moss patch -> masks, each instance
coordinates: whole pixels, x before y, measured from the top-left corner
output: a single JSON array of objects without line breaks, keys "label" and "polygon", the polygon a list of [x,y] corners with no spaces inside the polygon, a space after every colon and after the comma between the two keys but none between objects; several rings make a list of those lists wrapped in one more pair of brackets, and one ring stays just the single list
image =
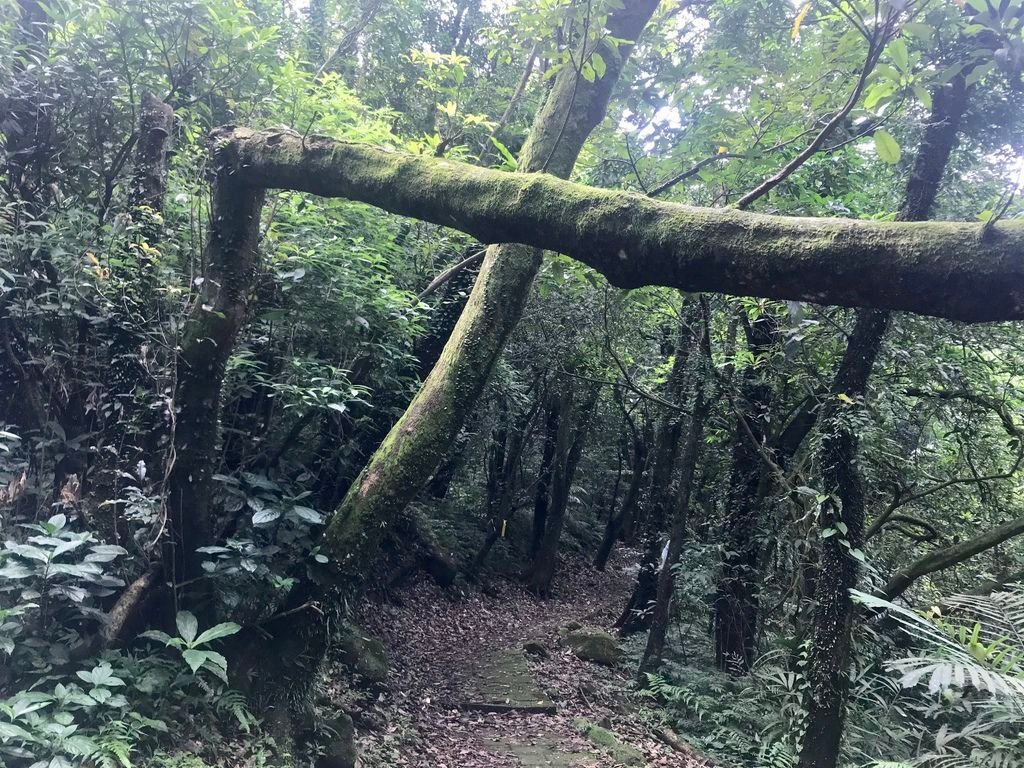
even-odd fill
[{"label": "moss patch", "polygon": [[622,742],[616,734],[610,730],[597,725],[584,718],[579,718],[574,721],[573,725],[581,734],[595,745],[606,751],[617,763],[629,766],[636,766],[643,765],[645,761],[643,753],[633,747]]}]

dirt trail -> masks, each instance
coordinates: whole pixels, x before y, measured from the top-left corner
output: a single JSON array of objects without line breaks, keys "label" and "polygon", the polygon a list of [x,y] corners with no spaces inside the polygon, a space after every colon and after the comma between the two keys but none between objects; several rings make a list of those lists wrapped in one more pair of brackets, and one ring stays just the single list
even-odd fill
[{"label": "dirt trail", "polygon": [[[557,642],[557,629],[572,619],[589,626],[607,627],[624,601],[632,579],[627,569],[611,567],[602,574],[581,563],[562,563],[559,591],[552,600],[540,601],[527,594],[517,583],[500,582],[488,593],[449,597],[427,581],[417,582],[401,594],[402,606],[366,606],[362,620],[363,628],[381,638],[391,651],[392,674],[388,689],[375,703],[382,728],[368,731],[363,740],[366,764],[423,768],[610,768],[624,764],[580,733],[581,719],[611,729],[625,745],[640,751],[642,766],[698,766],[653,737],[652,728],[641,720],[639,699],[631,690],[629,669],[610,669],[579,660]],[[556,713],[471,711],[464,706],[489,686],[496,701],[504,690],[515,688],[514,696],[554,704]],[[550,652],[546,660],[521,655],[525,640],[540,640]]]}]

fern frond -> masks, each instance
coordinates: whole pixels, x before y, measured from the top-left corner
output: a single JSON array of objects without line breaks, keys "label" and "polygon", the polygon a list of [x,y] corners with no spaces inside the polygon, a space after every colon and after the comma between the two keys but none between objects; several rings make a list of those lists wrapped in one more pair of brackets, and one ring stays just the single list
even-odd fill
[{"label": "fern frond", "polygon": [[989,694],[998,701],[1024,711],[1024,620],[1024,594],[1009,593],[987,597],[959,595],[946,601],[956,616],[952,622],[935,612],[927,616],[869,594],[855,591],[855,598],[865,606],[884,611],[925,649],[921,654],[889,662],[888,667],[901,673],[904,687],[913,687],[926,681],[929,692],[937,693],[953,686],[960,688],[970,687]]}]

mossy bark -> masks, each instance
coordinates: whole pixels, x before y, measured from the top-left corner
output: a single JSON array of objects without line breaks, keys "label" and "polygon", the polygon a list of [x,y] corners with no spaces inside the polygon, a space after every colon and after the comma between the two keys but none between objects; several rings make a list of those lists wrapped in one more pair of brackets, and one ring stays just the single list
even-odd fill
[{"label": "mossy bark", "polygon": [[[771,419],[770,409],[773,390],[766,364],[751,364],[743,371],[739,409],[735,417],[731,464],[724,525],[725,544],[713,612],[716,664],[722,671],[747,672],[753,662],[759,604],[760,520],[764,502],[771,484],[759,451],[766,449],[765,442]],[[765,315],[746,325],[747,346],[752,356],[762,361],[773,352],[782,340],[777,321],[772,315]]]},{"label": "mossy bark", "polygon": [[[839,760],[850,683],[849,676],[856,611],[849,591],[858,585],[859,562],[852,553],[863,548],[865,539],[864,487],[857,464],[858,438],[837,395],[844,394],[855,401],[865,396],[868,381],[891,318],[888,312],[872,310],[860,312],[832,388],[832,393],[820,416],[822,438],[820,453],[823,488],[832,496],[819,513],[821,529],[845,525],[845,536],[835,535],[821,539],[814,576],[814,609],[811,641],[807,664],[806,727],[797,768],[834,768]],[[934,203],[967,106],[969,89],[962,74],[934,94],[932,108],[898,218],[907,222],[925,219]]]},{"label": "mossy bark", "polygon": [[[621,289],[655,284],[683,289],[913,312],[971,322],[1023,319],[1024,315],[1024,222],[999,222],[986,232],[975,223],[823,219],[772,216],[727,209],[704,209],[663,202],[630,193],[586,187],[540,173],[509,174],[445,160],[401,154],[324,138],[233,128],[233,164],[240,177],[254,185],[286,188],[361,201],[400,214],[459,229],[487,242],[509,242],[559,251],[592,267]],[[482,273],[493,283],[501,275],[507,300],[521,299],[537,257],[531,249],[508,247],[490,249]],[[519,166],[528,171],[544,165],[544,153],[532,142]],[[496,273],[494,261],[513,261],[508,270]],[[548,172],[560,172],[561,162],[551,161]],[[472,325],[462,325],[461,334],[474,333]]]},{"label": "mossy bark", "polygon": [[[834,768],[839,756],[849,682],[854,612],[849,592],[858,582],[859,564],[851,552],[862,548],[864,527],[864,492],[859,470],[856,465],[858,440],[848,422],[847,406],[833,396],[820,418],[822,435],[821,456],[823,485],[832,496],[819,513],[821,529],[845,526],[845,534],[821,539],[815,578],[813,626],[806,671],[808,690],[806,699],[807,721],[799,763],[800,768]],[[844,358],[844,364],[834,382],[834,392],[844,394],[853,400],[862,398],[890,318],[888,312],[866,311],[859,315]]]},{"label": "mossy bark", "polygon": [[1024,517],[1019,517],[996,526],[974,537],[934,551],[914,561],[896,572],[888,581],[882,591],[883,596],[890,601],[900,596],[918,579],[936,572],[950,568],[980,553],[988,550],[1010,539],[1024,534]]},{"label": "mossy bark", "polygon": [[214,162],[217,166],[213,190],[207,251],[208,265],[198,298],[184,326],[177,357],[177,383],[174,398],[173,444],[174,456],[168,481],[167,522],[164,562],[167,577],[176,584],[201,577],[201,555],[195,549],[212,544],[213,526],[210,510],[212,459],[217,446],[221,388],[226,365],[247,312],[249,296],[258,264],[259,222],[265,192],[240,180],[224,162],[215,143]]},{"label": "mossy bark", "polygon": [[691,381],[690,416],[680,458],[676,492],[666,556],[657,577],[655,599],[651,615],[650,630],[639,670],[641,676],[656,669],[662,658],[670,619],[670,609],[675,583],[674,566],[679,560],[688,531],[690,502],[694,488],[697,464],[700,458],[705,426],[711,406],[711,356],[709,332],[710,316],[706,298],[700,297],[700,319],[693,329],[693,344]]},{"label": "mossy bark", "polygon": [[[430,478],[479,396],[508,337],[518,321],[541,262],[541,242],[524,245],[502,245],[489,247],[468,303],[440,357],[417,396],[369,462],[329,524],[323,542],[341,583],[359,585],[371,568],[383,531]],[[464,193],[433,186],[439,180],[430,170],[425,177],[406,176],[402,168],[408,158],[370,150],[374,157],[398,161],[398,166],[377,167],[371,162],[344,170],[344,178],[359,179],[355,186],[318,183],[346,165],[343,144],[319,138],[279,134],[245,135],[236,128],[233,149],[234,166],[241,177],[254,184],[308,189],[310,177],[320,193],[338,192],[357,200],[356,188],[366,182],[384,194],[390,180],[408,184],[413,197]],[[502,174],[439,160],[430,163],[476,176],[522,179],[527,189],[552,177],[536,174],[538,170],[567,177],[587,137],[604,117],[612,89],[633,46],[610,46],[603,41],[598,47],[608,66],[603,77],[587,83],[569,66],[559,72],[543,108],[538,115],[519,161],[520,174]],[[610,15],[605,25],[616,38],[636,41],[657,5],[657,0],[639,0]],[[520,233],[505,229],[497,233],[479,231],[487,242],[517,242]],[[510,204],[492,197],[486,205],[495,210]]]}]

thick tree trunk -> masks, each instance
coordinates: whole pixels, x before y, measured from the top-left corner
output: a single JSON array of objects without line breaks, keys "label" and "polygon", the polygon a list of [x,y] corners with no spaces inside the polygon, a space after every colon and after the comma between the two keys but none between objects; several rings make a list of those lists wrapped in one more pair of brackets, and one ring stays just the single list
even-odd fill
[{"label": "thick tree trunk", "polygon": [[[489,248],[472,294],[438,362],[410,406],[371,459],[328,526],[323,542],[343,583],[359,584],[370,569],[383,531],[428,480],[475,404],[511,331],[517,323],[541,261],[541,251],[531,247],[504,245]],[[614,46],[601,42],[598,50],[608,65],[604,76],[592,82],[583,81],[572,68],[565,68],[557,76],[546,103],[538,115],[519,162],[520,174],[503,174],[540,179],[537,170],[567,177],[587,137],[603,118],[614,85],[633,46],[629,44]],[[615,38],[636,41],[657,5],[657,0],[640,0],[610,14],[605,26]],[[287,146],[293,137],[280,135],[262,149],[272,155]],[[285,151],[293,159],[305,152],[300,146]],[[237,160],[247,154],[242,143],[235,142]],[[248,179],[245,161],[235,167]],[[516,241],[516,237],[489,238],[490,241]],[[313,140],[307,147],[324,146],[321,140]]]},{"label": "thick tree trunk", "polygon": [[[819,517],[822,530],[833,529],[837,533],[821,540],[813,582],[815,603],[810,651],[807,664],[807,724],[797,768],[834,768],[839,759],[849,684],[849,671],[855,611],[850,592],[858,583],[859,562],[852,553],[864,546],[864,494],[857,462],[858,440],[837,397],[830,397],[820,418],[822,437],[820,457],[823,487],[833,497],[823,507]],[[934,94],[931,115],[920,146],[899,218],[912,221],[926,218],[934,202],[967,105],[969,90],[962,74]],[[844,394],[855,401],[865,395],[868,380],[890,320],[889,312],[873,310],[860,312],[832,390],[833,395]]]},{"label": "thick tree trunk", "polygon": [[[243,182],[226,166],[219,163],[214,184],[207,255],[209,266],[193,309],[184,326],[177,359],[177,384],[174,399],[174,461],[168,480],[167,520],[164,561],[166,575],[174,584],[200,579],[202,555],[195,549],[212,544],[213,522],[210,510],[212,459],[217,446],[221,387],[226,364],[247,313],[248,299],[258,264],[259,225],[264,192]],[[215,150],[214,163],[220,158]]]},{"label": "thick tree trunk", "polygon": [[[833,768],[838,759],[848,689],[854,612],[849,590],[857,586],[858,561],[850,552],[862,549],[864,525],[864,493],[857,465],[857,437],[847,425],[849,416],[841,400],[831,397],[820,419],[822,436],[821,455],[822,484],[833,495],[820,512],[821,529],[836,529],[836,534],[822,539],[815,577],[815,607],[811,643],[807,665],[807,724],[800,756],[799,768]],[[847,365],[837,374],[833,390],[855,400],[864,397],[869,376],[889,322],[889,313],[866,310],[859,314],[844,361]]]},{"label": "thick tree trunk", "polygon": [[666,556],[657,577],[656,596],[651,615],[649,635],[639,669],[641,683],[645,674],[656,669],[662,658],[669,624],[671,603],[675,586],[674,567],[680,557],[688,529],[689,511],[697,464],[699,460],[705,425],[711,405],[711,373],[709,368],[711,361],[709,331],[710,316],[706,300],[703,296],[700,300],[701,319],[694,331],[693,341],[695,364],[690,376],[692,391],[690,417],[684,444],[681,451],[678,484]]},{"label": "thick tree trunk", "polygon": [[[562,252],[602,273],[611,283],[624,289],[652,285],[818,303],[914,312],[969,322],[1024,319],[1024,221],[1000,222],[985,230],[975,223],[860,220],[771,216],[728,209],[693,208],[618,191],[591,188],[542,174],[511,174],[423,156],[411,156],[328,139],[233,128],[233,162],[237,173],[252,185],[286,188],[365,202],[391,212],[462,230],[485,242],[513,242]],[[537,259],[532,250],[507,247],[505,251],[490,249],[481,274],[490,290],[502,284],[506,300],[522,299],[521,284],[512,280]],[[544,169],[544,152],[538,152],[543,135],[536,133],[519,164],[524,171]],[[548,173],[564,173],[559,151],[547,165]],[[483,296],[467,305],[475,316]]]}]

